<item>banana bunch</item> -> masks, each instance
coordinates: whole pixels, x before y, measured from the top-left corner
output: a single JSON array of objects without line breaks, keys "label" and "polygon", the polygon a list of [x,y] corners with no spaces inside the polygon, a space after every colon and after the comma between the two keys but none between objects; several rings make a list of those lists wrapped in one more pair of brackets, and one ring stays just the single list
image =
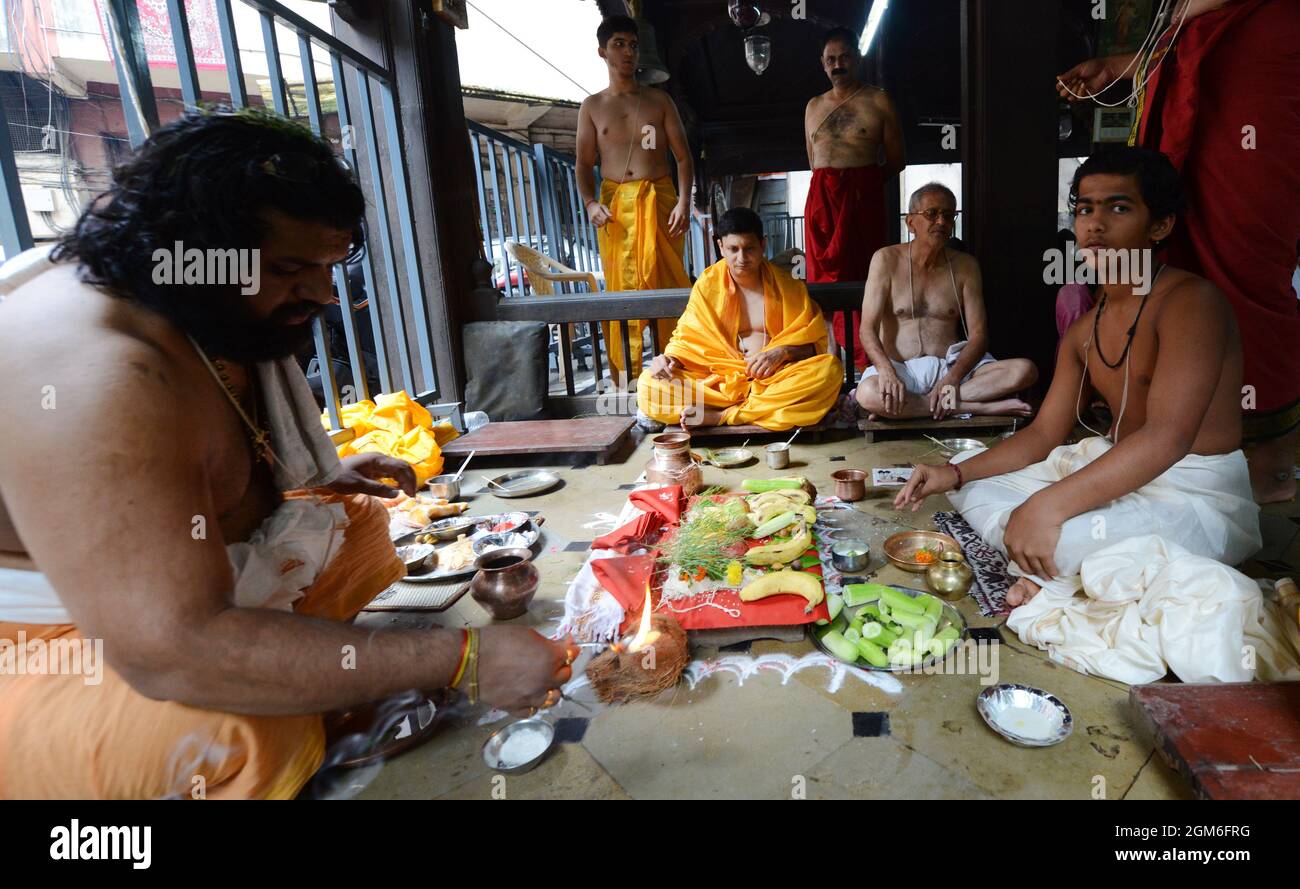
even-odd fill
[{"label": "banana bunch", "polygon": [[775,517],[791,510],[810,524],[816,522],[816,510],[810,505],[810,499],[805,491],[794,489],[790,489],[752,495],[745,498],[754,526],[760,526]]},{"label": "banana bunch", "polygon": [[801,557],[813,542],[807,523],[801,517],[797,522],[797,530],[788,541],[768,544],[750,549],[745,555],[746,562],[751,565],[760,566],[789,563]]}]

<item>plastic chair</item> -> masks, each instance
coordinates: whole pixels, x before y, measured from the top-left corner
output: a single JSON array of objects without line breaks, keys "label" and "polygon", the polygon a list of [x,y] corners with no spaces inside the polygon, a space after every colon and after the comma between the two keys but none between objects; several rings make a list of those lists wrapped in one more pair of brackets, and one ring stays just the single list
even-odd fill
[{"label": "plastic chair", "polygon": [[[508,255],[523,266],[527,273],[529,283],[535,295],[555,295],[557,283],[586,283],[589,292],[599,293],[599,285],[594,274],[573,269],[532,248],[513,240],[506,240],[504,246]],[[587,365],[574,324],[569,324],[568,329],[570,343],[578,347],[579,368],[585,370]],[[568,354],[557,354],[566,351],[561,348],[556,355],[557,369],[566,380],[571,373]],[[591,347],[596,348],[593,337]]]}]

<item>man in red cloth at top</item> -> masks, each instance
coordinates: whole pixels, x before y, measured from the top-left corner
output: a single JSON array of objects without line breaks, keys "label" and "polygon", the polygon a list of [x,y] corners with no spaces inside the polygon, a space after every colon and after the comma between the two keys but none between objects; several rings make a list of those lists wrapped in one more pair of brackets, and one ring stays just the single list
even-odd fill
[{"label": "man in red cloth at top", "polygon": [[1245,351],[1244,438],[1255,445],[1248,457],[1255,497],[1261,503],[1291,500],[1297,491],[1292,469],[1300,430],[1300,305],[1291,284],[1300,232],[1300,15],[1299,0],[1179,0],[1148,62],[1129,55],[1087,60],[1059,77],[1061,95],[1090,97],[1126,75],[1142,85],[1134,143],[1165,153],[1182,175],[1187,209],[1168,246],[1168,263],[1206,278],[1226,294],[1236,313]]},{"label": "man in red cloth at top", "polygon": [[[835,28],[826,34],[821,62],[833,88],[809,101],[805,114],[805,137],[808,156],[813,173],[805,209],[806,282],[866,281],[872,254],[886,243],[884,208],[884,182],[905,168],[903,142],[895,109],[885,91],[857,81],[855,74],[860,62],[857,36],[847,28]],[[846,342],[844,313],[836,313],[833,320],[836,336],[841,346]],[[860,341],[854,341],[854,365],[861,370],[868,360]],[[853,331],[859,328],[859,313],[855,311],[852,319]],[[884,163],[879,162],[883,147]]]}]

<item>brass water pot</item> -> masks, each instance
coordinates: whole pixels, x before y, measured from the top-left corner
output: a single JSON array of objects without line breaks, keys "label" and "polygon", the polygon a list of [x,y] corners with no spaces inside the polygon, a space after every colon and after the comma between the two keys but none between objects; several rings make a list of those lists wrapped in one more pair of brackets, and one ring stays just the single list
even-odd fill
[{"label": "brass water pot", "polygon": [[927,582],[931,589],[942,598],[953,600],[961,598],[968,590],[973,579],[973,570],[960,552],[953,550],[946,550],[940,556],[926,571]]}]

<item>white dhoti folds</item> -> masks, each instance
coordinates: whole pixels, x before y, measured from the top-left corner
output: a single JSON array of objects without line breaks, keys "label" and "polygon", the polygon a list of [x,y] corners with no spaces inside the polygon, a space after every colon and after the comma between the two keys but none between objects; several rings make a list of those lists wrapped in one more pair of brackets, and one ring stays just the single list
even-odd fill
[{"label": "white dhoti folds", "polygon": [[[1189,455],[1139,490],[1065,522],[1053,557],[1060,575],[1050,579],[1027,574],[1011,561],[1009,573],[1025,576],[1043,588],[1037,596],[1012,612],[1007,625],[1025,641],[1049,652],[1052,658],[1073,668],[1132,683],[1156,681],[1172,668],[1184,681],[1244,681],[1254,677],[1277,678],[1295,671],[1295,655],[1277,634],[1277,627],[1254,582],[1227,566],[1241,562],[1260,548],[1258,509],[1252,498],[1246,461],[1241,450],[1225,455]],[[1091,463],[1109,450],[1111,442],[1097,436],[1072,445],[1056,447],[1044,461],[1015,472],[971,482],[948,497],[984,541],[1005,552],[1004,533],[1012,512],[1033,494]],[[978,453],[972,450],[953,459],[957,463]]]}]

